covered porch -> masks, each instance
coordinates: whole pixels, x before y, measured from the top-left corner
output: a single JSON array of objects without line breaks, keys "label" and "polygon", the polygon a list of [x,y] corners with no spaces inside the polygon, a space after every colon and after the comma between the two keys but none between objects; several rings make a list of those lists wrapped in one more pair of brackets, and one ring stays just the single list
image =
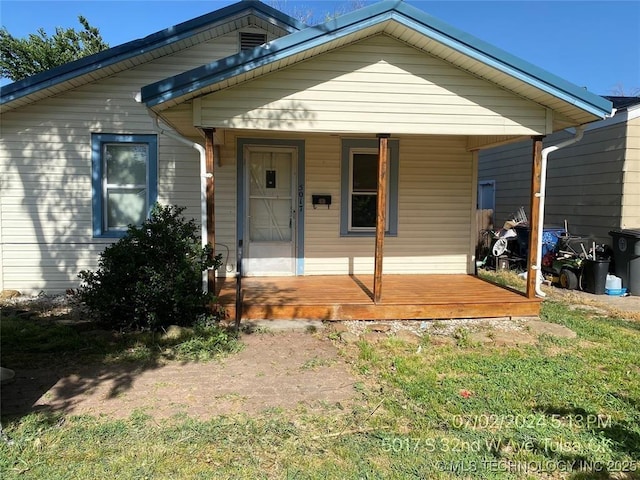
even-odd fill
[{"label": "covered porch", "polygon": [[[554,131],[591,122],[610,113],[610,102],[439,22],[402,1],[373,5],[326,24],[291,34],[256,49],[226,58],[142,88],[142,99],[150,110],[185,137],[205,140],[200,159],[202,242],[226,247],[226,264],[220,275],[238,273],[243,283],[238,296],[235,278],[217,278],[210,270],[208,286],[233,318],[238,300],[242,319],[425,319],[539,315],[540,302],[536,293],[540,256],[537,251],[543,217],[543,137]],[[474,278],[475,260],[478,154],[479,150],[524,139],[532,139],[530,231],[526,296]]]},{"label": "covered porch", "polygon": [[[241,278],[241,315],[241,320],[278,319],[346,320],[404,320],[535,316],[539,315],[541,300],[493,284],[472,275],[435,274],[431,275],[388,275],[384,277],[385,293],[377,304],[373,299],[373,275],[345,275],[270,277],[253,277]],[[218,278],[216,290],[219,304],[224,307],[229,319],[236,318],[236,278]]]}]

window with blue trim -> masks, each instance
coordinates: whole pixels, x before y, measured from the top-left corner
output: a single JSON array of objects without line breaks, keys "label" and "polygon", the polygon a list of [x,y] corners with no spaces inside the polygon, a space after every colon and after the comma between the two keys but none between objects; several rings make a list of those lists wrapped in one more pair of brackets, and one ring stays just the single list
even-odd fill
[{"label": "window with blue trim", "polygon": [[[372,139],[346,139],[342,141],[341,218],[341,236],[373,236],[375,232],[377,201],[377,176],[378,140]],[[387,191],[388,195],[386,218],[386,235],[392,236],[397,235],[398,214],[398,170],[399,156],[397,140],[388,141],[389,149],[389,163]]]},{"label": "window with blue trim", "polygon": [[93,187],[93,224],[94,236],[117,237],[124,235],[129,225],[140,225],[148,216],[152,205],[157,201],[157,135],[130,135],[92,134]]}]

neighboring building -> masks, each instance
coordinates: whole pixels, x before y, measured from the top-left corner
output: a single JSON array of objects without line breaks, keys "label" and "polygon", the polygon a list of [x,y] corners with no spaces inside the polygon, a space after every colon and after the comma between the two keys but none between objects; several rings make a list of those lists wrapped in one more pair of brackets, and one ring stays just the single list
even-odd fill
[{"label": "neighboring building", "polygon": [[[218,276],[234,275],[238,240],[244,240],[245,275],[371,275],[379,282],[383,258],[385,274],[472,274],[474,270],[477,151],[499,143],[542,135],[605,118],[611,111],[610,102],[456,29],[403,2],[381,2],[309,29],[261,2],[245,1],[138,40],[6,86],[1,91],[0,288],[52,292],[78,286],[77,271],[96,266],[99,252],[122,233],[127,224],[141,222],[155,201],[186,206],[188,214],[203,221],[203,235],[225,258]],[[377,166],[380,148],[388,153],[388,181],[378,182]],[[376,201],[387,196],[385,215],[377,224]],[[202,145],[202,157],[189,141]],[[484,313],[497,310],[485,305]]]},{"label": "neighboring building", "polygon": [[[584,137],[580,142],[552,153],[548,161],[545,218],[545,225],[562,227],[567,220],[570,233],[611,245],[609,230],[623,228],[640,228],[640,97],[605,97],[612,101],[616,112],[613,117],[590,124],[585,130]],[[482,208],[494,208],[496,225],[500,225],[521,206],[528,210],[530,197],[531,151],[530,140],[481,151],[479,163],[479,191],[483,192]],[[561,131],[545,137],[543,146],[553,145],[573,136],[573,132]]]}]

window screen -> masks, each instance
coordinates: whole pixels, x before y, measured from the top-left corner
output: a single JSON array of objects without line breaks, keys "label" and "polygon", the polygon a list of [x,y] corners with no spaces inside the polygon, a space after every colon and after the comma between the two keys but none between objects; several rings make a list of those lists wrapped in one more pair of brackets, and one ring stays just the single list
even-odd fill
[{"label": "window screen", "polygon": [[157,135],[138,135],[92,134],[93,190],[93,224],[94,236],[118,237],[124,234],[129,225],[139,225],[143,223],[157,197]]}]

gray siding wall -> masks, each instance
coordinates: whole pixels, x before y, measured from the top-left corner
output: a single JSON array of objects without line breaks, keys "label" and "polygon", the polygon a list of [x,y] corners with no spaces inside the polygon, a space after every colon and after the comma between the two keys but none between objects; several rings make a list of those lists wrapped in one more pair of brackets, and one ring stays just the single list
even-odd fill
[{"label": "gray siding wall", "polygon": [[[579,143],[549,154],[546,193],[545,226],[561,226],[566,218],[571,234],[592,238],[599,242],[610,243],[609,229],[620,228],[626,146],[626,123],[620,123],[588,131]],[[529,213],[532,142],[526,141],[480,152],[479,180],[496,180],[496,198],[495,225],[499,226],[522,205]],[[544,147],[550,146],[573,136],[563,130],[545,138]]]}]

